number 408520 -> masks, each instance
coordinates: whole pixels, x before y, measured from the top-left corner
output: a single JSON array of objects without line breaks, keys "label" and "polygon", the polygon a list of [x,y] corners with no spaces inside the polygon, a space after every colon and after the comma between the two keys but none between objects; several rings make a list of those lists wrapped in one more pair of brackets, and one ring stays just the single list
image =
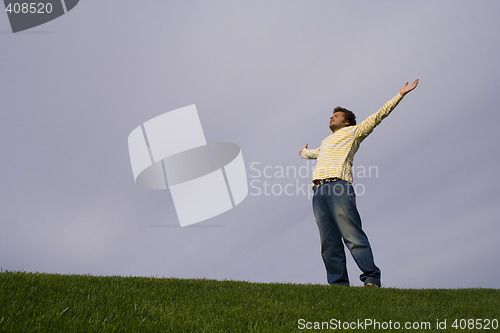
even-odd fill
[{"label": "number 408520", "polygon": [[10,13],[21,14],[19,13],[26,14],[45,14],[45,13],[49,14],[53,11],[53,7],[51,3],[9,3],[6,8],[6,12]]},{"label": "number 408520", "polygon": [[464,329],[475,330],[481,330],[498,329],[499,323],[497,319],[455,319],[451,327],[457,329],[466,330]]}]

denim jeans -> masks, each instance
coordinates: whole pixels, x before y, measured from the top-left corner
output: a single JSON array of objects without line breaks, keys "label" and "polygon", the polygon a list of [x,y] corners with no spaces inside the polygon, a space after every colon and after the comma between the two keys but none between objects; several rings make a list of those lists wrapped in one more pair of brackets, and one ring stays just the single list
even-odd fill
[{"label": "denim jeans", "polygon": [[339,180],[321,186],[315,190],[312,202],[315,218],[320,232],[321,252],[327,273],[327,282],[332,285],[350,285],[347,271],[343,240],[361,271],[360,280],[364,283],[373,283],[380,286],[381,272],[374,262],[372,250],[367,237],[362,228],[361,219],[356,206],[356,198],[353,187],[349,181]]}]

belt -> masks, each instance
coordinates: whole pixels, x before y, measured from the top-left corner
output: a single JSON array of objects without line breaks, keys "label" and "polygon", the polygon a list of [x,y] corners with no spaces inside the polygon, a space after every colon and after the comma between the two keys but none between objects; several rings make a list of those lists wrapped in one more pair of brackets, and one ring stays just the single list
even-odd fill
[{"label": "belt", "polygon": [[341,178],[335,177],[331,177],[333,178],[319,179],[314,179],[313,182],[312,190],[315,191],[315,189],[316,189],[325,184],[341,180]]}]

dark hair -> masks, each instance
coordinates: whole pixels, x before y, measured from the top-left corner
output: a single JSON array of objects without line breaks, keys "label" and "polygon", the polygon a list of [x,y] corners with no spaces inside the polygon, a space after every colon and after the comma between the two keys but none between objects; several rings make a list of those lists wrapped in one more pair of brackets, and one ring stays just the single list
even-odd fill
[{"label": "dark hair", "polygon": [[351,126],[356,125],[356,118],[355,114],[351,111],[342,107],[338,106],[333,109],[333,113],[340,112],[344,113],[344,117],[347,122],[348,120],[349,125],[347,126]]}]

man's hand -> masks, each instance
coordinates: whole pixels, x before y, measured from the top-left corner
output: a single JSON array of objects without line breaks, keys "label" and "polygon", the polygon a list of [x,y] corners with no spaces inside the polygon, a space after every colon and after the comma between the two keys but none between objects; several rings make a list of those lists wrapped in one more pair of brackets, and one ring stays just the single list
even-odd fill
[{"label": "man's hand", "polygon": [[303,149],[307,149],[308,145],[307,142],[301,151],[299,151],[299,155],[301,156]]},{"label": "man's hand", "polygon": [[408,82],[405,83],[402,88],[401,88],[399,93],[403,96],[404,96],[409,92],[416,88],[419,82],[419,79],[417,79],[410,85],[408,85]]}]

